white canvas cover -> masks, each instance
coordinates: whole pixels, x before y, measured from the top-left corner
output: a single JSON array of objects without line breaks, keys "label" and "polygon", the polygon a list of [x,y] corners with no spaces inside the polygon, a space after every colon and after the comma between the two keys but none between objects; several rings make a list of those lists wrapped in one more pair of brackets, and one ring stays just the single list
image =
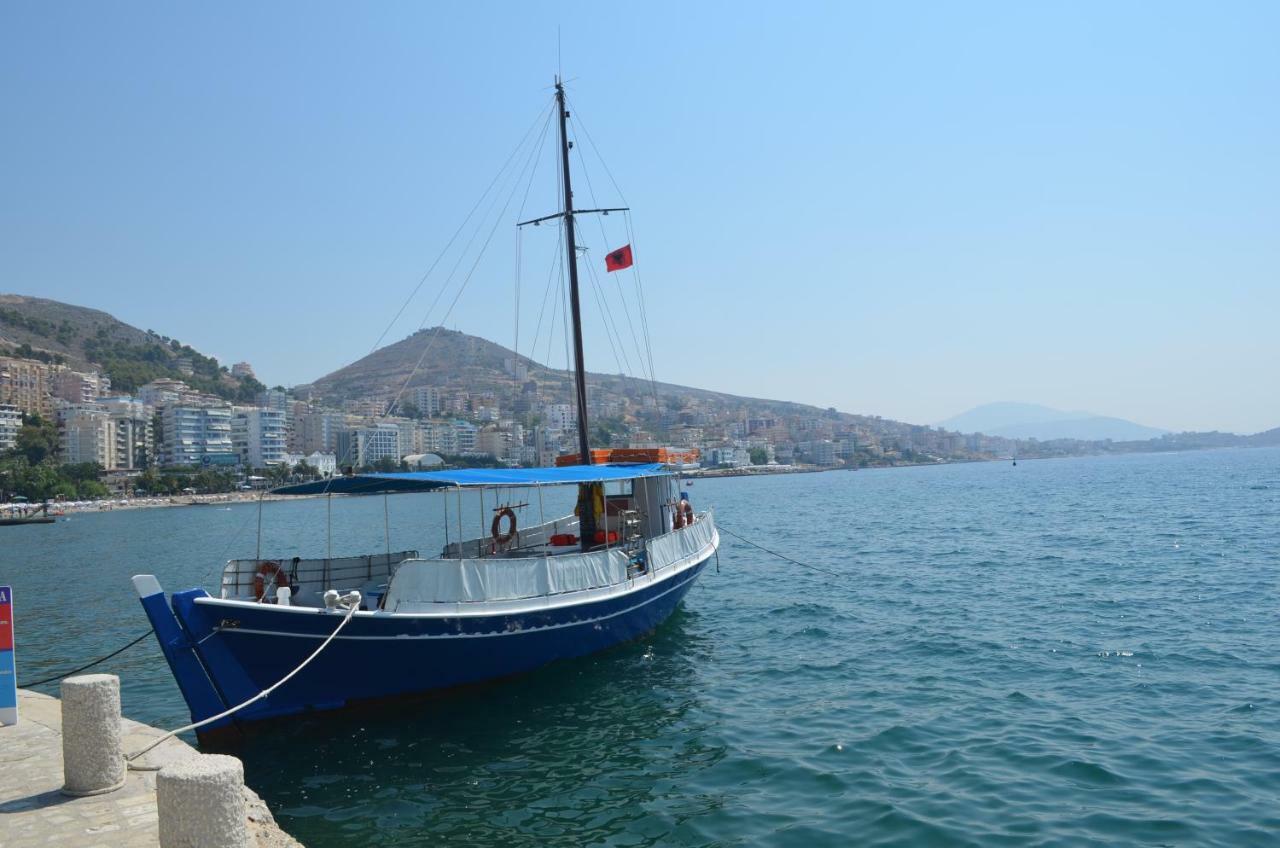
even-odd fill
[{"label": "white canvas cover", "polygon": [[527,599],[616,585],[627,580],[628,555],[620,549],[583,554],[569,554],[551,557],[410,560],[401,564],[389,588],[385,608],[392,612],[421,603],[470,603]]},{"label": "white canvas cover", "polygon": [[713,542],[715,535],[714,522],[709,511],[698,516],[698,520],[691,525],[679,530],[670,532],[646,542],[648,563],[655,572],[703,551]]}]

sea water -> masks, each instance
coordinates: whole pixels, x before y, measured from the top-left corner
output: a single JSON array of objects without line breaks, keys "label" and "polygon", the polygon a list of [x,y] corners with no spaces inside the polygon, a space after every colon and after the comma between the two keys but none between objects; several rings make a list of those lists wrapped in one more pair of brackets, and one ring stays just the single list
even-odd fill
[{"label": "sea water", "polygon": [[[1259,845],[1280,843],[1280,627],[1276,582],[1280,549],[1280,450],[1256,449],[923,467],[697,481],[688,489],[697,509],[713,506],[723,527],[807,566],[791,564],[725,534],[720,556],[669,621],[649,637],[594,657],[561,663],[517,679],[422,702],[282,723],[241,750],[249,783],[267,800],[283,826],[311,848],[347,845]],[[257,507],[242,505],[76,515],[57,525],[0,529],[0,581],[16,585],[19,678],[30,680],[102,655],[148,627],[127,578],[154,572],[168,590],[201,584],[213,589],[222,560],[258,552]],[[443,516],[437,495],[335,500],[306,500],[263,507],[262,553],[285,554],[300,535],[304,555],[439,546]],[[99,668],[121,674],[125,714],[164,727],[189,719],[157,647],[148,640]]]}]

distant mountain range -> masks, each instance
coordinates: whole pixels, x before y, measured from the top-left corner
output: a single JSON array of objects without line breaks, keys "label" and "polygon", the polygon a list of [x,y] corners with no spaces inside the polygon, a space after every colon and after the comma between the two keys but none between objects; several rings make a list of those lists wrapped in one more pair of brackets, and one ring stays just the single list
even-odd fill
[{"label": "distant mountain range", "polygon": [[938,426],[965,433],[981,433],[985,435],[1017,439],[1036,439],[1042,441],[1061,439],[1075,439],[1085,441],[1137,441],[1157,438],[1171,431],[1142,425],[1128,420],[1078,411],[1066,411],[1036,404],[1008,402],[999,402],[981,405],[954,417],[938,422]]}]

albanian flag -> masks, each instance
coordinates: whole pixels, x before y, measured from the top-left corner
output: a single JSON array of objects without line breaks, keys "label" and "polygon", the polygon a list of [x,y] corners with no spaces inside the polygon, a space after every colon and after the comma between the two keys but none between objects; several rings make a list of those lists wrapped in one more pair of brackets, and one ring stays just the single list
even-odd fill
[{"label": "albanian flag", "polygon": [[607,254],[605,258],[607,272],[617,271],[632,266],[633,262],[633,258],[631,245],[628,244]]}]

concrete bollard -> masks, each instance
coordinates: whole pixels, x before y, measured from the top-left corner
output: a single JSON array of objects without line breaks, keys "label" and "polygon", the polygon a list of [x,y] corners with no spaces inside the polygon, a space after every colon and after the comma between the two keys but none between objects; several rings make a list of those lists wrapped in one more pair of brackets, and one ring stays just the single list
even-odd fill
[{"label": "concrete bollard", "polygon": [[162,848],[243,848],[248,845],[247,814],[242,763],[235,757],[223,755],[198,755],[164,766],[157,774],[157,797],[159,824],[159,843]]},{"label": "concrete bollard", "polygon": [[72,796],[96,795],[112,791],[124,785],[127,772],[122,750],[122,733],[120,707],[119,677],[106,674],[92,674],[67,678],[61,682],[61,703],[64,782],[62,793]]}]

